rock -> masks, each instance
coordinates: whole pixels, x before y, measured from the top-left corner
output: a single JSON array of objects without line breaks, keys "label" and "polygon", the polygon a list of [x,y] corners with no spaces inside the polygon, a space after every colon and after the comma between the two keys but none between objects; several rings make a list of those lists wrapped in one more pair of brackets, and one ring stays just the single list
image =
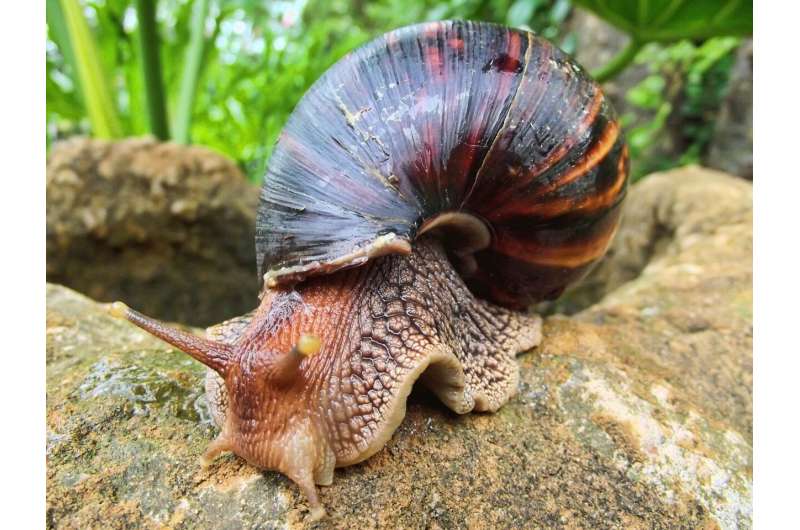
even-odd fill
[{"label": "rock", "polygon": [[131,139],[114,142],[85,139],[74,139],[54,145],[47,164],[47,281],[67,285],[101,301],[120,299],[141,310],[164,319],[200,325],[207,325],[250,310],[257,305],[258,284],[254,246],[255,212],[259,190],[247,182],[234,164],[225,158],[204,148],[157,142],[150,139]]},{"label": "rock", "polygon": [[542,346],[520,357],[520,394],[495,414],[454,415],[421,388],[412,393],[405,420],[384,449],[362,464],[337,470],[333,485],[320,490],[330,517],[317,524],[306,523],[307,503],[294,485],[276,472],[261,472],[229,454],[203,470],[197,460],[214,433],[202,393],[203,366],[126,324],[107,317],[100,305],[62,286],[48,285],[47,340],[47,519],[49,528],[132,527],[203,528],[750,528],[752,513],[752,187],[745,181],[695,166],[649,177],[633,187],[614,255],[608,260],[607,295],[573,316],[552,316],[546,319]]},{"label": "rock", "polygon": [[735,174],[752,181],[753,163],[753,46],[752,39],[747,39],[739,48],[729,83],[728,93],[720,109],[715,125],[715,129],[705,162],[710,166]]}]

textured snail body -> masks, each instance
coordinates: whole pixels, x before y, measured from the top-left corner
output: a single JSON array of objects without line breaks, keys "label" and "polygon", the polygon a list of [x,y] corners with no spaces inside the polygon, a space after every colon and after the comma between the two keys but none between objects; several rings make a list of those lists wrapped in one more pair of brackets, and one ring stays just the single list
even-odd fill
[{"label": "textured snail body", "polygon": [[603,255],[616,228],[627,184],[627,152],[616,121],[598,86],[562,52],[533,34],[490,24],[462,22],[435,22],[393,31],[347,56],[329,70],[300,101],[277,144],[266,175],[257,220],[256,248],[264,285],[257,310],[209,329],[205,339],[171,328],[118,304],[112,311],[188,353],[210,368],[206,386],[211,412],[221,431],[204,456],[206,463],[222,451],[231,451],[258,467],[281,471],[297,483],[309,499],[313,518],[324,513],[314,484],[331,484],[334,468],[359,462],[382,448],[404,417],[407,396],[418,379],[455,412],[496,411],[517,391],[518,369],[514,357],[540,343],[541,318],[515,310],[537,300],[556,297]]}]

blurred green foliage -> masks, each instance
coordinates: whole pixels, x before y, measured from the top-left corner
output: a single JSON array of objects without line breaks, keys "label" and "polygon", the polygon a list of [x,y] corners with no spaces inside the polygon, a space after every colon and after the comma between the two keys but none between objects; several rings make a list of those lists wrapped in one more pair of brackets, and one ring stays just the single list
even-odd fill
[{"label": "blurred green foliage", "polygon": [[121,131],[111,94],[111,90],[106,79],[106,73],[100,60],[99,53],[90,29],[82,12],[82,8],[78,0],[50,1],[48,13],[55,33],[62,43],[62,48],[72,70],[74,78],[82,87],[82,99],[87,113],[93,125],[93,134],[100,138],[114,138],[120,135]]},{"label": "blurred green foliage", "polygon": [[[156,14],[164,95],[172,132],[180,131],[177,139],[208,146],[238,161],[251,180],[259,182],[276,139],[286,119],[304,92],[329,66],[353,48],[393,28],[422,21],[453,18],[491,21],[531,29],[554,42],[570,54],[575,52],[579,37],[570,28],[569,19],[575,8],[569,0],[300,0],[278,1],[208,0],[198,24],[196,2],[185,0],[158,0]],[[694,160],[702,151],[713,128],[713,114],[723,97],[737,39],[713,39],[696,45],[686,40],[672,45],[653,45],[643,48],[636,61],[647,65],[649,74],[627,97],[633,112],[624,115],[634,158],[634,172],[679,163],[679,159],[661,160],[657,149],[670,121],[678,117],[689,126],[682,130],[686,160]],[[80,3],[97,47],[101,69],[106,73],[123,137],[150,134],[142,52],[135,0],[74,0]],[[94,134],[64,31],[49,6],[62,0],[48,0],[47,85],[47,144],[74,134]]]},{"label": "blurred green foliage", "polygon": [[630,108],[622,117],[633,161],[632,176],[635,180],[651,172],[701,161],[701,157],[712,138],[717,110],[727,91],[730,72],[734,62],[734,53],[741,40],[736,37],[715,37],[697,45],[685,40],[669,46],[653,44],[646,46],[639,54],[635,62],[647,68],[647,75],[625,95]]},{"label": "blurred green foliage", "polygon": [[[304,92],[328,67],[353,48],[393,28],[426,20],[457,18],[493,21],[533,29],[558,43],[568,51],[574,51],[575,37],[562,32],[563,24],[572,9],[569,0],[461,0],[439,1],[377,0],[311,0],[283,1],[211,0],[205,22],[205,39],[210,45],[204,46],[191,115],[189,140],[215,149],[238,161],[252,180],[259,181],[274,143],[288,115]],[[84,13],[93,32],[115,99],[124,137],[150,133],[135,4],[134,0],[83,0]],[[47,145],[61,137],[92,133],[70,62],[66,60],[63,43],[51,23],[48,28],[47,61]],[[180,107],[181,83],[191,37],[192,2],[184,0],[159,0],[157,14],[161,40],[161,58],[168,111],[172,117]]]},{"label": "blurred green foliage", "polygon": [[753,2],[744,0],[575,0],[577,4],[591,10],[604,19],[629,35],[633,40],[641,43],[656,42],[672,42],[682,39],[702,39],[720,36],[743,36],[752,34]]}]

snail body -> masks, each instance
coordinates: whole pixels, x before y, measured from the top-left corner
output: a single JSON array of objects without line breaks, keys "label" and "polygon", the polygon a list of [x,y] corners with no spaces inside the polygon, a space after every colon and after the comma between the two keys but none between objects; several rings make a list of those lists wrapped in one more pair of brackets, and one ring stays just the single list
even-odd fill
[{"label": "snail body", "polygon": [[210,368],[206,384],[212,414],[222,431],[203,457],[207,462],[222,451],[231,451],[260,468],[279,470],[296,482],[308,497],[314,518],[324,513],[314,484],[331,484],[334,467],[361,462],[383,447],[404,417],[406,397],[419,378],[454,412],[497,411],[515,393],[519,374],[514,356],[539,344],[541,318],[518,311],[532,302],[558,297],[566,287],[581,278],[604,253],[617,227],[628,176],[627,151],[615,117],[598,86],[571,59],[548,42],[527,32],[484,23],[436,22],[394,30],[346,56],[321,77],[297,105],[276,145],[262,189],[256,229],[257,264],[265,282],[257,310],[209,329],[205,339],[174,330],[118,304],[113,311],[193,356]]}]

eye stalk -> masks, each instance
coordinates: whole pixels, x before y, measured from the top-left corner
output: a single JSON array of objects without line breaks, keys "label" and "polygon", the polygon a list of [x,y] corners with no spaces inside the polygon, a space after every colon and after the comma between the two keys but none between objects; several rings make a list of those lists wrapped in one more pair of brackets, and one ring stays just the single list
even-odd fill
[{"label": "eye stalk", "polygon": [[299,339],[293,350],[301,355],[309,357],[317,354],[321,348],[321,341],[317,336],[309,334],[302,334]]},{"label": "eye stalk", "polygon": [[301,363],[305,358],[314,356],[321,350],[321,341],[317,336],[309,334],[302,334],[297,342],[289,352],[276,358],[273,365],[271,379],[277,383],[282,384],[288,384],[295,380],[298,374],[298,370]]},{"label": "eye stalk", "polygon": [[217,372],[224,377],[234,358],[233,352],[228,345],[196,336],[190,333],[170,327],[159,321],[146,316],[130,308],[122,302],[116,301],[108,306],[108,312],[114,317],[127,320],[142,329],[176,347]]}]

